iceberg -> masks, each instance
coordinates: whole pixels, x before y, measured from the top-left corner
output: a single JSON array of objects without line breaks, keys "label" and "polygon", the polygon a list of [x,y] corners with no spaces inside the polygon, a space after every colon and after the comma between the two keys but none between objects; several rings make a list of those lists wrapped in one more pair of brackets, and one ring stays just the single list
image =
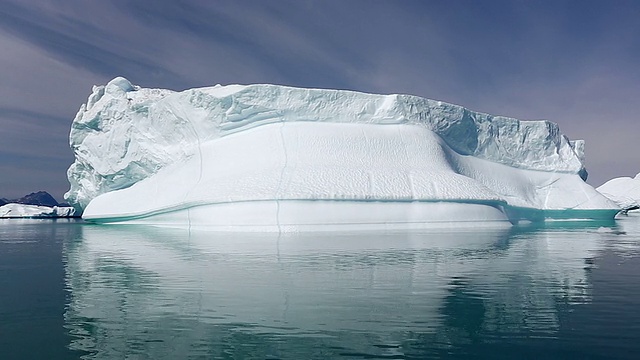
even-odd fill
[{"label": "iceberg", "polygon": [[71,217],[75,216],[75,210],[73,207],[57,206],[51,206],[33,205],[14,203],[10,203],[0,206],[0,218],[48,218]]},{"label": "iceberg", "polygon": [[616,203],[622,208],[625,213],[631,210],[635,210],[640,209],[640,173],[633,178],[629,177],[622,177],[611,179],[596,189],[602,194]]},{"label": "iceberg", "polygon": [[611,219],[620,207],[585,183],[584,142],[570,140],[561,133],[557,124],[547,121],[525,121],[475,112],[460,106],[409,95],[379,95],[348,91],[298,88],[266,84],[214,86],[180,91],[141,88],[118,76],[105,86],[95,86],[86,104],[82,105],[72,124],[70,143],[76,159],[67,172],[71,187],[64,198],[82,212],[85,219],[97,222],[138,223],[167,226],[192,226],[223,230],[302,230],[340,228],[410,228],[455,223],[489,224],[572,219]]},{"label": "iceberg", "polygon": [[70,217],[75,216],[76,209],[66,204],[60,204],[48,193],[44,191],[38,191],[24,196],[18,199],[9,200],[7,199],[0,199],[0,218],[47,218]]}]

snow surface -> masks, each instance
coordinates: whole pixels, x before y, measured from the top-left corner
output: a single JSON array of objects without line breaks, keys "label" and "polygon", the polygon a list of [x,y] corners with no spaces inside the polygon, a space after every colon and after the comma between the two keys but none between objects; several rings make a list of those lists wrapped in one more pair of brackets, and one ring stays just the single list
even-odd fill
[{"label": "snow surface", "polygon": [[11,203],[0,206],[0,218],[27,218],[72,217],[75,213],[75,209],[72,207],[60,207],[56,206],[52,207],[44,206]]},{"label": "snow surface", "polygon": [[245,226],[257,229],[301,228],[330,225],[399,227],[446,221],[505,221],[611,217],[620,208],[584,182],[584,142],[567,140],[556,124],[546,121],[525,121],[473,112],[459,106],[407,95],[375,95],[346,91],[293,88],[273,85],[219,86],[177,92],[140,88],[119,77],[104,86],[96,86],[86,105],[82,106],[73,123],[70,140],[77,159],[68,171],[71,188],[64,198],[84,211],[84,218],[98,221],[151,223],[161,225],[196,225],[218,228]]},{"label": "snow surface", "polygon": [[613,178],[596,189],[605,196],[618,204],[623,209],[628,209],[640,206],[640,173],[633,178],[627,177]]}]

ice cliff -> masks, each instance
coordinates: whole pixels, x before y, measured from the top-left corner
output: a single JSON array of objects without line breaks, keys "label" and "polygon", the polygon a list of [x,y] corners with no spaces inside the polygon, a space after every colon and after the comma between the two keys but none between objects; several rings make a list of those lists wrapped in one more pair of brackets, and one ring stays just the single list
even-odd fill
[{"label": "ice cliff", "polygon": [[635,210],[640,208],[640,173],[633,178],[629,177],[622,177],[611,179],[604,184],[597,188],[598,191],[619,205],[623,210]]},{"label": "ice cliff", "polygon": [[86,104],[82,105],[71,127],[70,142],[76,159],[67,172],[71,187],[65,199],[84,211],[85,218],[101,221],[130,221],[163,224],[194,223],[227,227],[253,225],[260,227],[303,224],[406,223],[457,220],[538,220],[557,217],[612,217],[618,207],[584,182],[583,141],[569,141],[554,123],[546,121],[524,121],[474,112],[457,105],[406,95],[376,95],[347,91],[294,88],[274,85],[228,85],[178,91],[139,88],[123,78],[116,78],[104,86],[95,86]]}]

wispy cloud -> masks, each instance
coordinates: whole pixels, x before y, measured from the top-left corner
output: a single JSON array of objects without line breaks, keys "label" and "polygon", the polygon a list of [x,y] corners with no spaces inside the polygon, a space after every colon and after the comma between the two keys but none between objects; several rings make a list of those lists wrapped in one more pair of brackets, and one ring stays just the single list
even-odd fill
[{"label": "wispy cloud", "polygon": [[[16,3],[9,2],[0,7],[0,27],[7,32],[41,49],[60,61],[94,73],[110,77],[124,72],[131,77],[141,73],[143,76],[158,77],[175,81],[179,78],[170,69],[159,67],[152,55],[140,51],[143,44],[132,42],[123,30],[122,25],[136,24],[109,9],[90,9],[76,17],[70,17],[74,14],[63,14],[48,12],[46,8],[29,7]],[[98,23],[97,18],[103,21],[116,20],[116,22],[108,24]],[[103,17],[106,13],[99,11],[111,12],[111,16]],[[137,29],[132,25],[132,31]]]}]

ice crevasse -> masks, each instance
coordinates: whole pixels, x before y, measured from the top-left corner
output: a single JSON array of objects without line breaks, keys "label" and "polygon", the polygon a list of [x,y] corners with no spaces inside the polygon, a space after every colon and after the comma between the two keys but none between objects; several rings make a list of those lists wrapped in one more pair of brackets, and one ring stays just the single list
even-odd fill
[{"label": "ice crevasse", "polygon": [[71,187],[64,198],[83,212],[84,219],[97,222],[136,223],[170,226],[190,226],[224,230],[293,230],[341,228],[406,228],[430,226],[436,223],[543,221],[553,219],[611,219],[620,207],[584,182],[587,173],[583,165],[584,142],[567,140],[556,124],[548,121],[526,121],[474,112],[460,106],[408,95],[377,95],[349,91],[297,88],[274,85],[233,85],[198,88],[178,92],[137,87],[119,76],[104,86],[95,86],[86,104],[82,105],[71,127],[70,142],[76,159],[67,172]]}]

